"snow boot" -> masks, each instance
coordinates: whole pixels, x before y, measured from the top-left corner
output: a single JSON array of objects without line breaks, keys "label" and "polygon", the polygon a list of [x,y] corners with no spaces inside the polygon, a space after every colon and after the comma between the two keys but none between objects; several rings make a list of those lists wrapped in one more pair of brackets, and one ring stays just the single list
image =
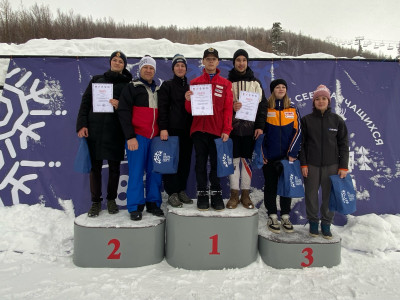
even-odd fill
[{"label": "snow boot", "polygon": [[241,197],[240,200],[243,206],[244,207],[248,209],[253,209],[254,207],[254,205],[249,196],[250,192],[248,189],[243,189],[241,193]]},{"label": "snow boot", "polygon": [[164,212],[159,208],[155,202],[146,202],[146,210],[149,214],[150,213],[155,216],[160,217],[164,216]]},{"label": "snow boot", "polygon": [[211,206],[214,210],[219,211],[221,211],[225,209],[225,207],[222,196],[222,191],[220,190],[218,191],[211,191]]},{"label": "snow boot", "polygon": [[237,190],[231,189],[230,192],[230,198],[226,205],[226,207],[230,209],[234,209],[238,206],[239,202],[239,191]]},{"label": "snow boot", "polygon": [[188,196],[185,191],[181,191],[178,193],[178,197],[181,202],[185,204],[192,204],[193,202],[194,201],[190,198]]},{"label": "snow boot", "polygon": [[130,219],[134,221],[140,221],[142,218],[142,212],[140,211],[134,211],[130,212]]},{"label": "snow boot", "polygon": [[117,205],[115,200],[113,198],[112,200],[108,200],[107,203],[107,207],[109,215],[110,214],[115,214],[119,212],[119,209]]},{"label": "snow boot", "polygon": [[168,201],[167,201],[172,207],[176,207],[179,208],[183,206],[183,205],[179,199],[178,194],[176,193],[171,194],[168,198]]},{"label": "snow boot", "polygon": [[92,205],[89,211],[88,212],[88,217],[95,217],[99,216],[99,214],[101,210],[101,202],[92,202]]},{"label": "snow boot", "polygon": [[311,221],[309,223],[309,235],[313,237],[317,237],[319,234],[318,228],[319,226],[319,222]]},{"label": "snow boot", "polygon": [[280,227],[277,216],[276,214],[270,214],[267,223],[268,230],[269,229],[271,232],[279,234],[280,232]]},{"label": "snow boot", "polygon": [[328,239],[332,239],[332,234],[330,230],[330,224],[325,224],[321,223],[321,230],[323,238]]},{"label": "snow boot", "polygon": [[293,226],[290,220],[290,218],[288,214],[285,214],[281,216],[281,224],[284,231],[288,233],[292,233],[294,230]]},{"label": "snow boot", "polygon": [[207,191],[198,191],[197,202],[197,206],[198,210],[202,211],[209,210],[209,196]]}]

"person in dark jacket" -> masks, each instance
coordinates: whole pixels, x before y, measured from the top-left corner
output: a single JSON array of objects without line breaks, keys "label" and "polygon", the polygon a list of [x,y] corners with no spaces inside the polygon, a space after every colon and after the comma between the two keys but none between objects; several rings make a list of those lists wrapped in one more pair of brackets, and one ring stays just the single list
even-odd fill
[{"label": "person in dark jacket", "polygon": [[[264,198],[264,202],[268,215],[267,228],[274,233],[280,233],[280,228],[277,215],[277,206],[276,202],[278,179],[282,171],[281,159],[287,159],[292,162],[297,159],[297,156],[300,149],[301,139],[301,132],[300,115],[297,108],[292,105],[287,94],[287,84],[285,80],[281,79],[276,79],[270,83],[270,87],[271,95],[268,99],[268,104],[267,117],[264,130],[264,138],[262,147],[264,158],[263,174],[265,179]],[[280,200],[280,206],[281,224],[284,231],[289,232],[293,232],[293,226],[290,222],[289,215],[291,208],[291,198],[279,196]]]},{"label": "person in dark jacket", "polygon": [[[162,203],[161,194],[161,188],[162,178],[161,174],[153,172],[151,149],[152,138],[159,134],[159,129],[157,121],[158,115],[158,103],[157,92],[159,88],[153,79],[156,71],[156,62],[151,56],[144,56],[139,63],[139,78],[133,81],[125,87],[121,94],[118,110],[118,114],[122,128],[126,141],[126,148],[129,170],[129,177],[127,191],[127,207],[131,220],[138,221],[142,219],[142,212],[145,206],[147,211],[156,216],[163,216],[164,214],[160,207]],[[146,198],[144,194],[144,186],[143,177],[146,173]]]},{"label": "person in dark jacket", "polygon": [[313,112],[305,116],[301,119],[303,134],[303,138],[300,155],[300,160],[305,187],[305,194],[306,212],[310,225],[309,232],[311,236],[318,236],[319,232],[318,229],[319,225],[318,210],[319,206],[318,195],[319,188],[321,187],[322,197],[322,203],[320,208],[321,220],[321,229],[323,237],[327,239],[333,238],[330,228],[334,215],[334,212],[329,211],[329,199],[331,187],[331,182],[329,176],[338,174],[342,178],[346,177],[348,169],[349,154],[348,137],[348,133],[346,125],[343,119],[338,115],[332,112],[330,105],[331,99],[329,89],[323,85],[319,85],[313,94]]},{"label": "person in dark jacket", "polygon": [[[233,142],[233,154],[234,174],[229,176],[230,184],[230,189],[231,195],[226,207],[232,209],[236,208],[240,201],[244,207],[250,209],[255,208],[249,196],[252,175],[251,160],[254,148],[255,141],[263,131],[265,124],[267,104],[263,89],[259,80],[255,78],[254,73],[248,65],[248,53],[243,49],[239,49],[234,53],[233,60],[234,67],[229,71],[228,78],[232,83],[233,95],[233,107],[232,130],[230,136]],[[259,102],[258,109],[255,121],[244,120],[235,118],[236,113],[242,106],[239,97],[241,91],[256,93],[259,97]],[[239,201],[239,180],[240,182],[241,196]],[[240,171],[240,161],[242,166]]]},{"label": "person in dark jacket", "polygon": [[[101,210],[102,180],[102,170],[103,160],[108,160],[109,169],[109,173],[107,189],[107,206],[109,214],[116,214],[119,210],[116,202],[120,173],[120,163],[124,158],[124,138],[116,111],[119,104],[119,97],[123,88],[132,80],[132,74],[126,69],[127,61],[125,54],[120,51],[114,51],[110,57],[110,69],[102,75],[97,75],[92,78],[83,96],[77,119],[76,128],[79,137],[83,137],[87,139],[91,159],[92,167],[90,174],[90,185],[92,205],[88,213],[89,218],[98,216]],[[108,113],[93,112],[92,97],[92,83],[107,83],[113,85],[113,98],[109,101],[113,107],[114,112]]]},{"label": "person in dark jacket", "polygon": [[189,204],[193,203],[186,193],[186,185],[190,170],[191,159],[193,143],[190,134],[190,129],[192,122],[192,116],[185,109],[185,94],[189,89],[186,76],[187,68],[187,63],[185,57],[180,54],[176,54],[172,61],[172,68],[174,75],[172,79],[163,82],[158,93],[158,104],[159,112],[158,121],[160,132],[160,136],[161,140],[168,140],[169,136],[179,136],[179,160],[177,174],[163,174],[164,188],[168,195],[168,203],[174,207],[182,207],[182,203]]}]

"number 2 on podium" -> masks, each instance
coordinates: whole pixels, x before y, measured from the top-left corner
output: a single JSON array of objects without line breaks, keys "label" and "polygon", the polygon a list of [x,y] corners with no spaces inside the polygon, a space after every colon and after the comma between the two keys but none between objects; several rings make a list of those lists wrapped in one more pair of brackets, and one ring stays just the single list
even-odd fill
[{"label": "number 2 on podium", "polygon": [[208,238],[212,240],[212,251],[208,254],[211,255],[220,255],[220,252],[218,252],[218,234],[215,235]]},{"label": "number 2 on podium", "polygon": [[108,245],[112,244],[114,245],[114,249],[113,250],[107,258],[108,259],[120,259],[121,253],[115,253],[119,250],[120,246],[120,241],[117,239],[111,239],[108,243]]}]

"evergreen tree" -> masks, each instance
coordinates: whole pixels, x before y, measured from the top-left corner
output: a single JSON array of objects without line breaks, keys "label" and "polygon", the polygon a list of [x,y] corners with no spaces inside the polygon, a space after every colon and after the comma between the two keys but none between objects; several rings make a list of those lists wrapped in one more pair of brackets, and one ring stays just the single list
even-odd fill
[{"label": "evergreen tree", "polygon": [[279,22],[278,22],[273,23],[273,24],[270,36],[270,39],[272,50],[273,53],[279,55],[283,54],[282,51],[282,46],[286,44],[286,43],[282,38],[283,28],[282,30],[281,23]]}]

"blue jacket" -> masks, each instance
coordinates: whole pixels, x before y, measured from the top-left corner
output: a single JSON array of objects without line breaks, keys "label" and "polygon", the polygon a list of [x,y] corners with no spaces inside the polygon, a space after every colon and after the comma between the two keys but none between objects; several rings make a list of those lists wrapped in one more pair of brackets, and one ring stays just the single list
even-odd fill
[{"label": "blue jacket", "polygon": [[291,104],[289,108],[283,109],[283,100],[276,100],[276,106],[274,109],[268,108],[266,121],[264,130],[263,151],[264,157],[268,160],[280,160],[289,156],[293,157],[297,157],[301,144],[301,130],[300,115],[298,109]]}]

